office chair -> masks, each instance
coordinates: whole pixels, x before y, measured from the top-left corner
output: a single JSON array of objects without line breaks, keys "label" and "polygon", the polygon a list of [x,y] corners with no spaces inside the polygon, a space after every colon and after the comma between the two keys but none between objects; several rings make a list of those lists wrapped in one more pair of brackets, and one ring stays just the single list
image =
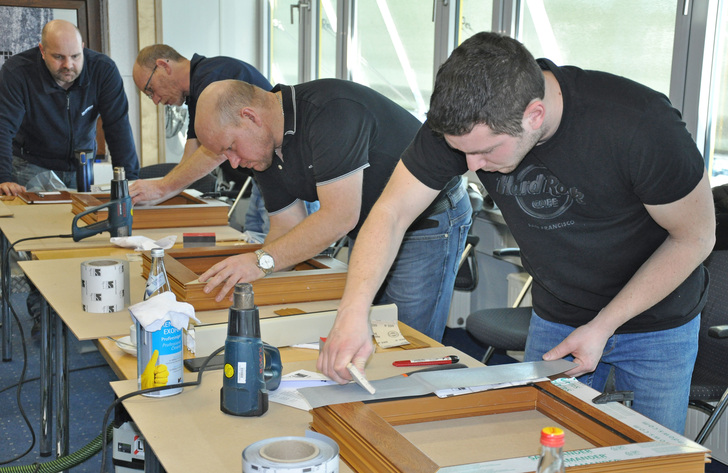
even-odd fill
[{"label": "office chair", "polygon": [[[527,280],[512,307],[484,309],[473,313],[466,319],[466,331],[479,342],[488,346],[482,360],[483,365],[487,363],[496,349],[521,351],[525,349],[532,310],[532,307],[519,307],[532,284],[532,278],[530,274]],[[495,250],[494,253],[504,256],[518,256],[518,249]]]},{"label": "office chair", "polygon": [[705,262],[710,274],[710,283],[707,303],[702,312],[697,356],[691,382],[689,405],[707,414],[708,418],[695,439],[697,443],[703,444],[718,422],[721,416],[728,406],[728,365],[726,361],[728,352],[728,318],[728,250],[714,250]]},{"label": "office chair", "polygon": [[[176,163],[159,163],[140,168],[139,175],[139,179],[146,179],[163,177],[178,164]],[[189,188],[197,190],[204,193],[207,192],[214,192],[216,189],[216,179],[213,175],[208,174],[191,184]]]},{"label": "office chair", "polygon": [[[474,224],[469,230],[466,241],[465,247],[461,255],[454,285],[454,289],[465,292],[471,292],[477,288],[478,282],[478,265],[475,248],[479,242],[479,237],[472,234]],[[467,192],[471,204],[473,221],[474,221],[478,214],[483,208],[483,204],[484,198],[482,193],[474,182],[467,185]]]},{"label": "office chair", "polygon": [[454,285],[455,290],[466,292],[471,292],[477,288],[479,278],[478,271],[477,253],[475,248],[479,242],[479,237],[469,234],[466,238],[466,245],[461,255]]}]

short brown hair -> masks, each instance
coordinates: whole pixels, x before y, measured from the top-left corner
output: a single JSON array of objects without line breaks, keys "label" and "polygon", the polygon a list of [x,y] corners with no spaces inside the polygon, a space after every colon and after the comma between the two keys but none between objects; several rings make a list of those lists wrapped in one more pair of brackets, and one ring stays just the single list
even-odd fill
[{"label": "short brown hair", "polygon": [[164,44],[155,44],[146,47],[139,51],[136,61],[139,65],[148,68],[153,68],[157,59],[168,59],[177,62],[186,59],[173,48]]},{"label": "short brown hair", "polygon": [[496,133],[517,136],[522,132],[522,119],[526,108],[532,100],[543,98],[545,93],[545,80],[539,65],[527,49],[517,40],[495,33],[481,32],[463,42],[439,69],[431,98],[427,121],[431,129],[438,133],[459,136],[469,133],[475,125],[484,124]]}]

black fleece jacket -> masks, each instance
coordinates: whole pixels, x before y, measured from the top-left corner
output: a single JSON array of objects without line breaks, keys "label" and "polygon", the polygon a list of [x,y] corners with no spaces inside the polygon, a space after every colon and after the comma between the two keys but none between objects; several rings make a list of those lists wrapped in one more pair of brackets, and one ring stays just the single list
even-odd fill
[{"label": "black fleece jacket", "polygon": [[0,182],[13,182],[12,167],[12,156],[18,156],[33,164],[55,171],[72,171],[76,169],[74,149],[96,149],[96,120],[101,115],[106,141],[110,151],[113,165],[125,168],[127,178],[134,179],[138,178],[139,163],[128,118],[128,104],[120,74],[114,62],[108,56],[84,48],[84,65],[80,75],[69,89],[65,90],[56,83],[44,63],[39,48],[36,47],[9,57],[0,70]]}]

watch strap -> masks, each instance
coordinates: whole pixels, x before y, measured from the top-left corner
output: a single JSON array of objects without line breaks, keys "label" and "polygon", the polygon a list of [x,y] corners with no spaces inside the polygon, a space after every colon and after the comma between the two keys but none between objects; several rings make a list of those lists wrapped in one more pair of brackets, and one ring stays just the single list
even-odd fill
[{"label": "watch strap", "polygon": [[[273,257],[268,253],[262,249],[259,249],[254,252],[257,258],[257,265],[259,269],[264,272],[266,276],[270,274],[274,271],[275,265]],[[269,257],[273,264],[271,267],[266,267],[261,264],[261,259],[266,256]]]}]

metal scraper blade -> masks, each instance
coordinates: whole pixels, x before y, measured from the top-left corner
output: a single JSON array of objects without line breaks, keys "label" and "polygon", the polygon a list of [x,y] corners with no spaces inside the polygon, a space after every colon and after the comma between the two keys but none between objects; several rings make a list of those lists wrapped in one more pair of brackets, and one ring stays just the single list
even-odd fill
[{"label": "metal scraper blade", "polygon": [[400,375],[370,382],[376,390],[375,394],[369,394],[353,383],[344,385],[330,385],[315,387],[302,388],[298,390],[313,408],[334,404],[361,401],[402,398],[429,394],[441,389],[454,389],[512,382],[534,380],[562,373],[576,367],[576,363],[564,360],[517,363],[450,370],[415,373],[408,376]]}]

